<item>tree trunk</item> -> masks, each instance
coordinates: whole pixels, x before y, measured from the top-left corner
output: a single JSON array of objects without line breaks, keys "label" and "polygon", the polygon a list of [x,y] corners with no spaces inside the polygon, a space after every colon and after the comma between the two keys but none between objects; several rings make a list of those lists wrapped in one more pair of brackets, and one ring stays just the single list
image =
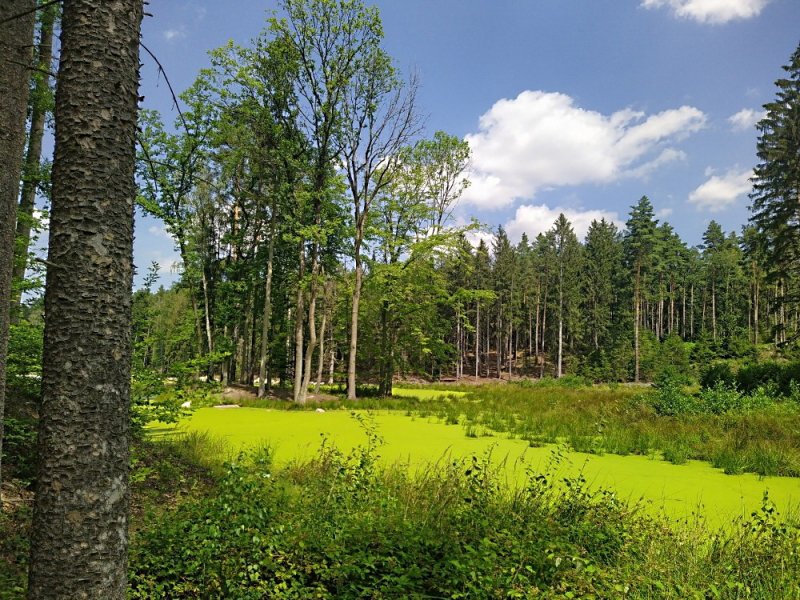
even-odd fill
[{"label": "tree trunk", "polygon": [[324,354],[324,338],[326,330],[328,315],[328,307],[326,302],[326,307],[323,313],[320,327],[319,338],[318,364],[317,371],[315,389],[315,394],[319,394],[322,381],[325,357]]},{"label": "tree trunk", "polygon": [[759,342],[759,299],[760,289],[758,280],[756,275],[755,285],[754,300],[753,323],[754,330],[753,343],[758,346]]},{"label": "tree trunk", "polygon": [[29,598],[83,598],[122,599],[126,597],[131,351],[131,299],[134,202],[136,194],[134,175],[140,28],[143,10],[142,0],[115,0],[103,3],[86,0],[64,0],[59,78],[56,100],[55,153],[45,309],[45,336],[38,449],[39,457],[31,543]]},{"label": "tree trunk", "polygon": [[716,288],[715,283],[716,282],[712,281],[711,300],[711,309],[712,331],[712,339],[716,342],[717,337],[716,314]]},{"label": "tree trunk", "polygon": [[299,249],[298,257],[299,261],[299,274],[295,308],[295,349],[293,398],[296,403],[304,403],[306,399],[302,397],[303,358],[304,332],[304,297],[303,282],[305,259],[305,251],[304,244],[302,241],[298,243]]},{"label": "tree trunk", "polygon": [[[25,275],[35,201],[36,192],[41,180],[40,165],[46,114],[44,99],[49,93],[50,78],[48,74],[52,64],[52,52],[53,30],[57,11],[56,7],[48,7],[43,13],[41,22],[39,43],[36,60],[36,65],[39,70],[35,85],[34,100],[31,107],[30,130],[24,168],[22,188],[18,210],[16,230],[17,245],[12,280],[22,281]],[[17,321],[22,291],[16,291],[12,297],[11,317],[13,322]]]},{"label": "tree trunk", "polygon": [[308,308],[308,342],[306,347],[302,371],[303,369],[302,385],[300,395],[298,401],[301,405],[306,403],[307,396],[310,383],[313,361],[313,355],[316,349],[317,343],[316,318],[316,308],[318,296],[318,285],[316,281],[318,266],[316,252],[314,254],[312,270],[312,278],[309,295]]},{"label": "tree trunk", "polygon": [[334,342],[334,338],[333,323],[331,318],[331,322],[329,326],[330,335],[329,340],[329,360],[328,383],[329,385],[333,385],[334,381],[335,357],[336,352]]},{"label": "tree trunk", "polygon": [[479,376],[480,352],[480,305],[479,301],[476,305],[475,347],[475,374],[476,380]]},{"label": "tree trunk", "polygon": [[205,325],[205,330],[207,349],[209,353],[212,353],[214,349],[213,344],[213,335],[211,321],[210,296],[208,280],[206,273],[205,267],[201,269],[202,275],[202,287],[205,313],[205,317],[204,321]]},{"label": "tree trunk", "polygon": [[541,356],[540,375],[540,379],[544,377],[546,358],[546,328],[547,306],[547,300],[548,286],[545,286],[543,296],[542,314],[541,335]]},{"label": "tree trunk", "polygon": [[274,204],[273,206],[273,213],[270,220],[270,239],[268,247],[268,252],[265,282],[265,293],[264,306],[262,320],[262,332],[260,352],[258,397],[263,398],[270,388],[270,383],[267,379],[267,369],[269,346],[269,334],[271,325],[272,307],[272,286],[275,240],[275,225]]},{"label": "tree trunk", "polygon": [[558,337],[557,377],[561,379],[562,373],[563,347],[563,279],[564,275],[563,270],[563,261],[560,265],[559,282],[559,314]]},{"label": "tree trunk", "polygon": [[634,288],[634,368],[634,381],[639,383],[640,359],[639,337],[640,321],[640,267],[637,265]]},{"label": "tree trunk", "polygon": [[356,367],[358,332],[359,310],[363,274],[362,263],[360,255],[360,240],[357,238],[354,253],[355,260],[354,285],[351,307],[351,318],[348,360],[347,379],[347,400],[356,400]]},{"label": "tree trunk", "polygon": [[498,316],[496,338],[496,363],[497,377],[499,380],[502,376],[502,321],[501,319],[500,308],[498,308]]},{"label": "tree trunk", "polygon": [[[33,41],[35,0],[4,0],[0,5],[0,88],[4,96],[0,104],[0,457],[2,457],[3,420],[5,404],[6,365],[8,345],[11,287],[17,203],[20,175],[25,138],[25,125],[29,87],[29,71],[25,66],[31,61],[30,46]],[[25,11],[32,11],[23,17],[6,20]]]},{"label": "tree trunk", "polygon": [[681,335],[685,342],[686,339],[686,288],[684,284],[682,287],[682,301],[681,324]]}]

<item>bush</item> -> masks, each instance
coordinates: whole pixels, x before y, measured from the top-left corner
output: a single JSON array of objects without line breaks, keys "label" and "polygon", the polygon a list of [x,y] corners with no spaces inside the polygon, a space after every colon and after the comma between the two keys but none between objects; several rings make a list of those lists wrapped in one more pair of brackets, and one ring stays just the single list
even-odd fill
[{"label": "bush", "polygon": [[728,386],[734,385],[736,381],[736,376],[728,362],[714,362],[701,374],[700,383],[703,388],[712,388],[720,382]]},{"label": "bush", "polygon": [[719,380],[714,386],[710,388],[702,389],[699,394],[699,404],[702,412],[720,415],[723,414],[740,411],[745,408],[746,402],[741,394],[734,386],[730,386]]},{"label": "bush", "polygon": [[753,392],[756,388],[772,385],[776,387],[779,394],[786,397],[790,396],[792,392],[792,382],[800,383],[800,362],[782,363],[772,361],[748,365],[740,369],[736,376],[736,382],[739,389],[746,393]]},{"label": "bush", "polygon": [[699,411],[698,403],[694,397],[684,392],[680,380],[667,374],[661,377],[655,384],[655,392],[652,398],[652,405],[657,414],[664,416],[675,416],[687,414],[693,414]]},{"label": "bush", "polygon": [[782,369],[780,364],[771,361],[747,365],[741,368],[736,375],[736,383],[739,388],[746,392],[753,390],[760,386],[764,386],[771,383],[776,385],[780,377],[780,373]]}]

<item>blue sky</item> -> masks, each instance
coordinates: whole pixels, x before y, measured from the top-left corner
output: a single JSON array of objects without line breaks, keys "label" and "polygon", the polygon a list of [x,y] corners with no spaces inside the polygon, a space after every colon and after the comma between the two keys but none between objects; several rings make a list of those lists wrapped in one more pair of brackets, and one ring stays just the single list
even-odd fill
[{"label": "blue sky", "polygon": [[[419,107],[426,118],[426,135],[441,130],[467,139],[472,147],[471,184],[455,213],[458,220],[474,217],[491,226],[504,225],[514,241],[525,231],[532,237],[550,227],[560,211],[565,213],[582,237],[592,219],[604,216],[623,225],[630,207],[644,194],[651,199],[661,220],[669,221],[688,244],[698,244],[710,219],[718,220],[727,231],[740,229],[748,218],[748,179],[755,164],[756,123],[763,105],[775,97],[774,83],[800,40],[800,2],[793,0],[384,0],[377,2],[384,24],[386,49],[403,72],[417,71],[420,79]],[[261,31],[275,1],[152,0],[143,28],[143,42],[158,56],[176,90],[184,90],[207,63],[207,51],[231,40],[244,45]],[[152,260],[160,262],[165,285],[176,277],[170,271],[178,257],[161,224],[150,218],[138,218],[135,257],[141,275]],[[169,123],[176,117],[169,92],[150,57],[143,56],[142,86],[145,107],[158,109]]]}]

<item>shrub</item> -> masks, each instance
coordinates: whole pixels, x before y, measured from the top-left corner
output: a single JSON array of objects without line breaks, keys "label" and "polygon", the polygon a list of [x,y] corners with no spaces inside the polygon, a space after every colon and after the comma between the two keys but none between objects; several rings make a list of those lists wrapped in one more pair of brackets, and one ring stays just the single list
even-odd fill
[{"label": "shrub", "polygon": [[700,383],[703,388],[709,388],[714,387],[719,381],[729,386],[733,385],[736,381],[736,377],[729,362],[714,362],[701,374]]},{"label": "shrub", "polygon": [[697,413],[699,409],[696,399],[683,391],[683,387],[678,380],[669,376],[663,376],[655,385],[655,392],[652,397],[652,404],[657,414],[664,416],[674,416]]},{"label": "shrub", "polygon": [[771,361],[748,365],[739,370],[736,377],[737,386],[744,392],[750,392],[761,386],[775,385],[780,395],[788,397],[792,394],[792,382],[800,383],[800,362],[782,363]]},{"label": "shrub", "polygon": [[699,394],[699,401],[700,409],[704,412],[718,415],[742,410],[745,406],[746,402],[735,386],[728,385],[719,380],[713,387],[702,389]]}]

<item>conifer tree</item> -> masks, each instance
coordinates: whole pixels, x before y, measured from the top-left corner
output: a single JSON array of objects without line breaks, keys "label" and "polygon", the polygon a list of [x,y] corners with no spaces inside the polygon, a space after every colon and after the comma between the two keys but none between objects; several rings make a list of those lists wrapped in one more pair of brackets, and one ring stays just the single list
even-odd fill
[{"label": "conifer tree", "polygon": [[[757,125],[759,136],[757,147],[758,165],[754,168],[751,221],[765,234],[765,251],[776,280],[776,294],[782,305],[778,311],[785,316],[785,303],[798,304],[797,292],[788,293],[790,280],[800,271],[800,44],[784,68],[786,75],[775,82],[777,89],[775,100],[764,105],[767,114]],[[785,320],[782,316],[778,319],[778,329],[783,327]],[[784,331],[778,337],[779,342],[785,335]]]},{"label": "conifer tree", "polygon": [[642,312],[643,296],[655,259],[658,242],[656,229],[657,225],[652,204],[647,197],[643,196],[632,208],[626,227],[624,242],[625,261],[631,277],[633,291],[632,296],[634,343],[634,381],[638,382],[640,374],[640,331],[642,324]]}]

